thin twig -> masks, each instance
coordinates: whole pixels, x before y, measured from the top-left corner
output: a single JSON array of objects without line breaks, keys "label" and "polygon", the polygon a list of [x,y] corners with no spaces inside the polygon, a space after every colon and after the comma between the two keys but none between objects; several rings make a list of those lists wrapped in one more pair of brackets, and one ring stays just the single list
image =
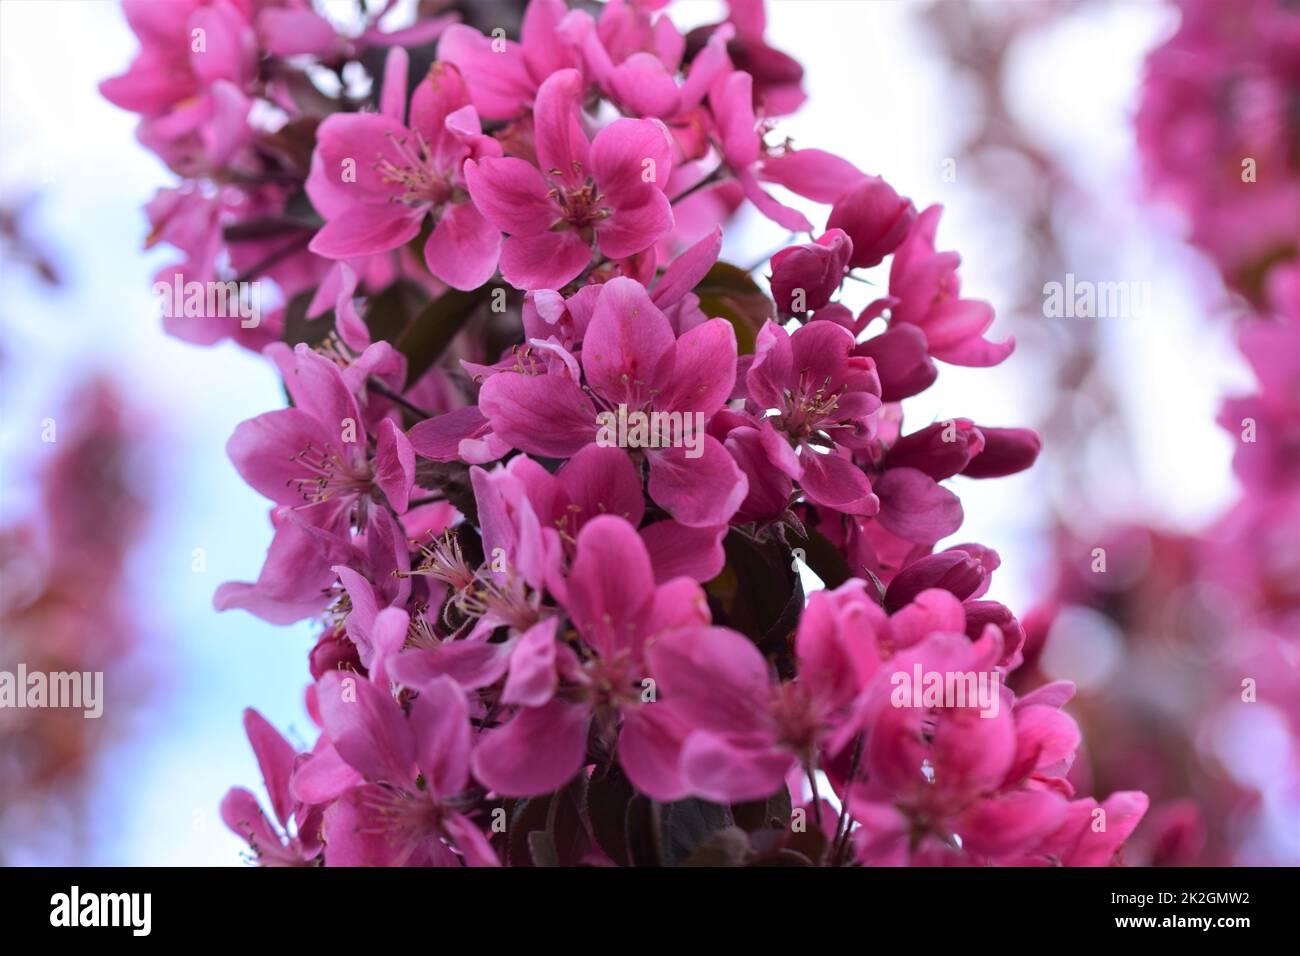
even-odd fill
[{"label": "thin twig", "polygon": [[435,418],[434,414],[420,408],[412,403],[399,393],[396,392],[379,380],[372,377],[367,379],[367,388],[372,391],[397,403],[422,419]]}]

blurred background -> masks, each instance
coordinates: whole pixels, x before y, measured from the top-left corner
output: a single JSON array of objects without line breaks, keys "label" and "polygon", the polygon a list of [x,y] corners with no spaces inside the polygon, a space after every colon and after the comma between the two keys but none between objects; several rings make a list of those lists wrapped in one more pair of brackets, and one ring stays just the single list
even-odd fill
[{"label": "blurred background", "polygon": [[[1241,493],[1230,467],[1236,441],[1215,423],[1223,397],[1253,389],[1252,373],[1233,347],[1233,301],[1209,261],[1184,243],[1186,222],[1144,196],[1134,126],[1145,57],[1178,28],[1178,10],[1158,0],[769,0],[768,41],[803,62],[808,103],[780,126],[798,145],[825,148],[884,178],[921,207],[944,204],[938,247],[962,252],[964,295],[991,301],[1000,315],[990,337],[1017,336],[1018,350],[997,369],[943,368],[937,385],[908,403],[908,430],[955,416],[1043,431],[1045,451],[1032,471],[996,482],[955,481],[968,518],[957,539],[993,546],[1004,559],[990,592],[1024,618],[1034,651],[1024,680],[1072,678],[1082,691],[1071,711],[1087,726],[1076,781],[1097,791],[1149,788],[1154,808],[1133,846],[1129,863],[1294,863],[1300,861],[1296,755],[1282,711],[1267,702],[1218,733],[1204,727],[1209,690],[1224,680],[1230,697],[1240,680],[1215,662],[1201,594],[1187,592],[1201,533],[1215,524]],[[261,786],[239,717],[251,705],[305,748],[313,735],[302,703],[312,626],[272,627],[242,612],[215,613],[210,598],[221,581],[255,579],[271,535],[267,503],[240,481],[223,450],[236,423],[284,403],[272,365],[228,341],[206,349],[165,336],[150,283],[169,252],[146,247],[145,203],[175,176],[134,140],[135,118],[103,101],[95,85],[125,68],[137,44],[111,0],[5,0],[0,5],[0,403],[0,566],[4,574],[0,668],[38,653],[107,673],[104,718],[38,729],[0,710],[0,863],[239,864],[242,843],[220,825],[216,806],[229,785]],[[1093,282],[1143,282],[1148,307],[1110,318],[1045,317],[1043,285],[1070,275]],[[780,245],[784,235],[759,219],[742,219],[723,257],[749,264]],[[681,30],[720,20],[721,3],[685,0],[672,8]],[[1105,577],[1087,574],[1097,546],[1111,558]],[[880,292],[865,285],[847,299],[860,308]],[[351,0],[318,8],[346,17]]]}]

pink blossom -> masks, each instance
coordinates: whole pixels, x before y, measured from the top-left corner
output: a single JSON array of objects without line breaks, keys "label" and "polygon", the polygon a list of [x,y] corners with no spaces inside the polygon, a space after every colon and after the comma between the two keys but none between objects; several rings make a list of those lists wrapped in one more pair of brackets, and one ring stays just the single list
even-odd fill
[{"label": "pink blossom", "polygon": [[890,307],[890,328],[903,324],[915,325],[925,333],[929,355],[952,364],[980,367],[999,364],[1015,347],[1012,337],[1001,343],[991,343],[981,337],[994,320],[993,308],[983,301],[960,298],[960,286],[956,271],[961,259],[955,252],[935,252],[934,242],[941,206],[930,206],[917,218],[906,238],[895,252],[890,271],[889,292],[898,302]]},{"label": "pink blossom", "polygon": [[[628,522],[609,514],[593,518],[577,536],[575,559],[559,595],[590,656],[581,659],[566,645],[555,645],[553,627],[539,634],[537,643],[515,652],[527,654],[528,678],[515,681],[515,702],[527,704],[505,726],[490,733],[474,752],[474,774],[498,793],[521,796],[549,792],[571,779],[583,763],[589,731],[618,758],[635,784],[649,794],[666,793],[660,737],[674,733],[656,705],[643,703],[646,647],[660,634],[705,625],[709,619],[703,594],[696,583],[681,577],[656,587],[646,549]],[[541,693],[523,692],[523,686],[539,684]]]},{"label": "pink blossom", "polygon": [[372,865],[498,866],[498,858],[479,826],[461,812],[459,795],[468,787],[471,740],[468,708],[464,692],[453,680],[444,677],[425,686],[405,713],[389,694],[366,681],[331,671],[318,681],[316,694],[328,746],[319,749],[295,774],[292,787],[302,800],[325,807],[321,837],[330,849],[327,862],[331,866]]},{"label": "pink blossom", "polygon": [[[620,277],[605,284],[582,343],[580,381],[576,362],[560,371],[537,375],[527,370],[498,372],[484,383],[479,403],[498,437],[524,452],[545,457],[570,457],[597,439],[597,403],[606,410],[622,405],[634,411],[697,413],[707,419],[722,406],[733,386],[735,370],[735,338],[733,328],[723,320],[709,320],[678,337],[640,284]],[[726,524],[745,496],[745,478],[716,437],[700,435],[700,457],[690,458],[684,445],[643,449],[649,464],[648,495],[680,523],[698,529]]]},{"label": "pink blossom", "polygon": [[258,863],[270,866],[296,866],[313,865],[323,848],[319,838],[320,809],[302,803],[291,794],[290,779],[299,759],[297,752],[257,711],[248,708],[244,713],[244,725],[250,743],[256,756],[271,803],[277,827],[267,817],[253,794],[243,788],[231,788],[221,803],[221,818],[231,830],[246,840]]},{"label": "pink blossom", "polygon": [[[455,288],[470,289],[480,286],[495,273],[501,238],[469,199],[461,169],[467,159],[501,154],[498,143],[482,135],[464,83],[454,66],[435,63],[427,80],[418,86],[411,100],[408,128],[402,106],[381,114],[343,114],[329,117],[319,130],[319,144],[307,186],[313,202],[328,221],[312,241],[312,251],[337,260],[372,255],[403,246],[418,235],[427,215],[433,217],[434,225],[424,245],[424,260],[433,274]],[[405,53],[398,48],[390,53],[389,83],[405,88]]]},{"label": "pink blossom", "polygon": [[852,335],[834,323],[818,322],[799,328],[792,336],[770,320],[759,333],[754,360],[745,377],[750,402],[765,414],[759,424],[759,435],[771,465],[799,483],[811,500],[846,513],[873,515],[880,506],[864,473],[851,462],[848,452],[865,444],[874,434],[874,419],[881,406],[879,381],[872,360],[854,356]]},{"label": "pink blossom", "polygon": [[589,142],[578,121],[582,78],[576,70],[564,69],[551,75],[537,92],[535,139],[540,169],[516,157],[486,158],[466,162],[465,173],[472,199],[488,222],[508,235],[501,251],[502,276],[519,289],[561,288],[590,265],[593,242],[604,255],[617,260],[645,250],[672,227],[672,212],[662,189],[672,170],[671,144],[666,129],[659,121],[619,119],[603,129]]}]

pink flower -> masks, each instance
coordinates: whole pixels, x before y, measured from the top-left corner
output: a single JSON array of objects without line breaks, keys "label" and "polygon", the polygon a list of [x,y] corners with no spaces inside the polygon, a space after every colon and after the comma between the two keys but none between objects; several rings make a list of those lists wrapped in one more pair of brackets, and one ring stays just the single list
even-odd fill
[{"label": "pink flower", "polygon": [[466,162],[465,177],[476,206],[491,225],[509,234],[501,251],[501,272],[506,280],[520,289],[558,289],[577,277],[590,263],[593,243],[608,258],[621,259],[646,250],[672,227],[672,212],[662,189],[671,172],[671,142],[663,123],[651,120],[616,119],[589,143],[578,121],[582,82],[579,72],[566,68],[551,75],[538,91],[535,111],[535,142],[541,170],[518,158],[487,158]]},{"label": "pink flower", "polygon": [[802,314],[824,308],[842,284],[853,252],[854,243],[844,232],[838,229],[830,229],[813,243],[788,247],[771,258],[772,271],[771,288],[779,310],[784,315]]},{"label": "pink flower", "polygon": [[235,467],[252,487],[276,503],[308,513],[319,527],[332,527],[339,517],[363,522],[371,497],[381,493],[399,513],[405,510],[414,478],[414,453],[404,433],[388,418],[380,422],[373,458],[367,449],[367,434],[357,402],[337,365],[300,344],[286,373],[286,386],[295,403],[294,407],[266,413],[239,425],[226,447]]},{"label": "pink flower", "polygon": [[301,866],[314,864],[322,849],[319,833],[321,811],[298,800],[291,794],[290,780],[300,755],[256,710],[246,709],[244,713],[244,727],[259,764],[278,828],[265,815],[255,796],[243,788],[232,788],[222,800],[221,815],[228,828],[247,841],[257,863],[269,866]]},{"label": "pink flower", "polygon": [[[1000,682],[995,664],[1004,654],[999,630],[988,627],[975,642],[948,629],[961,623],[950,620],[921,641],[893,655],[859,705],[863,725],[868,728],[861,781],[851,783],[850,809],[861,826],[854,836],[860,862],[868,864],[976,864],[1048,855],[1049,842],[1071,813],[1068,784],[1063,781],[1079,741],[1077,725],[1058,710],[1074,691],[1069,684],[1050,685],[1018,701]],[[979,702],[937,695],[939,703],[912,692],[898,678],[918,673],[956,676],[979,688]]]},{"label": "pink flower", "polygon": [[925,335],[929,354],[938,359],[958,365],[983,367],[999,364],[1014,349],[1014,339],[1009,338],[1002,343],[991,343],[981,337],[995,319],[992,307],[985,302],[960,298],[960,286],[956,271],[961,258],[954,252],[939,253],[934,250],[934,240],[941,207],[932,205],[919,215],[907,237],[895,252],[892,260],[889,283],[890,296],[897,300],[890,310],[890,328],[905,324],[916,325]]},{"label": "pink flower", "polygon": [[[705,421],[724,404],[733,387],[735,370],[735,335],[730,323],[715,318],[678,337],[639,282],[617,277],[604,285],[581,346],[581,382],[576,361],[570,357],[560,371],[534,375],[528,370],[498,372],[484,382],[479,404],[498,438],[527,453],[544,457],[570,458],[598,438],[597,403],[605,411],[623,406],[630,412],[661,412],[702,416]],[[642,449],[649,464],[647,489],[650,497],[683,525],[705,529],[726,524],[745,496],[745,476],[713,435],[697,433],[699,457],[690,457],[684,444]]]},{"label": "pink flower", "polygon": [[474,775],[501,795],[525,796],[551,792],[573,778],[584,762],[590,734],[597,747],[617,757],[636,786],[651,795],[665,793],[667,766],[663,765],[662,738],[672,738],[673,730],[657,704],[647,703],[645,651],[659,635],[685,628],[698,629],[709,622],[704,594],[695,582],[681,577],[656,586],[646,548],[629,523],[611,515],[601,515],[590,520],[577,536],[575,557],[567,578],[557,583],[558,594],[583,645],[579,656],[568,644],[557,643],[554,619],[546,629],[533,632],[515,652],[506,703],[523,704],[508,724],[490,732],[474,751]]},{"label": "pink flower", "polygon": [[916,218],[916,209],[910,200],[900,196],[882,178],[867,176],[836,200],[827,222],[827,231],[838,229],[844,231],[852,241],[852,254],[849,261],[850,268],[863,268],[877,265],[888,255],[894,252],[908,234]]},{"label": "pink flower", "polygon": [[[382,114],[337,114],[324,120],[307,187],[313,203],[327,221],[311,242],[312,251],[336,260],[367,256],[402,247],[418,235],[427,216],[432,216],[435,224],[424,245],[424,260],[433,274],[455,288],[472,290],[485,282],[495,273],[501,238],[470,201],[461,172],[466,159],[500,154],[499,144],[483,135],[459,72],[452,66],[436,63],[412,96],[408,128],[402,103],[388,101]],[[390,53],[386,84],[405,89],[406,54],[398,47]]]},{"label": "pink flower", "polygon": [[162,4],[147,0],[123,0],[128,23],[141,42],[141,49],[125,74],[101,82],[99,91],[114,104],[142,115],[139,138],[175,168],[196,172],[220,167],[251,137],[247,119],[251,103],[246,93],[256,74],[257,46],[255,33],[241,4],[219,0],[183,0]]},{"label": "pink flower", "polygon": [[853,337],[845,328],[830,322],[816,322],[802,326],[792,335],[770,320],[759,333],[754,359],[745,377],[750,404],[761,417],[759,436],[771,466],[798,482],[810,500],[845,513],[871,515],[880,507],[868,479],[847,453],[864,446],[874,434],[874,420],[881,406],[879,381],[872,360],[853,355]]},{"label": "pink flower", "polygon": [[802,213],[778,202],[760,187],[760,179],[781,185],[800,195],[818,202],[831,203],[863,178],[863,174],[847,161],[821,150],[789,150],[774,156],[763,141],[764,129],[756,119],[752,91],[753,79],[747,72],[735,71],[715,83],[709,99],[715,122],[715,134],[725,162],[740,183],[746,197],[768,218],[794,232],[811,232],[813,226]]},{"label": "pink flower", "polygon": [[568,11],[564,0],[529,0],[522,21],[521,38],[518,42],[495,35],[488,37],[467,26],[455,25],[448,27],[439,44],[438,59],[454,64],[465,77],[474,106],[484,118],[492,120],[513,119],[526,111],[532,104],[542,83],[558,71],[578,65],[579,57],[557,30]]},{"label": "pink flower", "polygon": [[[648,552],[657,584],[685,575],[701,582],[712,579],[725,563],[721,542],[727,526],[692,528],[671,519],[654,521],[641,528],[646,511],[645,496],[640,475],[629,456],[621,449],[589,444],[552,473],[525,456],[516,456],[504,469],[520,480],[529,504],[553,553],[570,554],[582,528],[596,517],[608,514],[623,518],[636,528]],[[476,484],[481,472],[475,471]]]},{"label": "pink flower", "polygon": [[733,32],[729,26],[718,30],[691,61],[680,84],[677,78],[685,47],[685,40],[665,14],[653,19],[649,10],[617,0],[603,6],[598,24],[585,11],[577,10],[567,16],[561,31],[582,53],[587,73],[625,114],[640,117],[656,117],[673,127],[685,155],[694,155],[692,121],[715,79],[730,66],[725,45]]},{"label": "pink flower", "polygon": [[468,705],[462,688],[446,676],[423,687],[406,714],[388,693],[359,678],[330,671],[315,686],[324,731],[323,744],[295,774],[292,787],[302,800],[325,807],[322,834],[329,851],[327,865],[444,866],[498,866],[497,856],[479,826],[461,812],[460,795],[468,788],[471,739]]}]

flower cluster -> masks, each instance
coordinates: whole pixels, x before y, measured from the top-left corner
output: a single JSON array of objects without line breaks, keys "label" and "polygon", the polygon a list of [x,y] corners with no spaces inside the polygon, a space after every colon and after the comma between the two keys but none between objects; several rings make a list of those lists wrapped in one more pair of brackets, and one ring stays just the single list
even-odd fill
[{"label": "flower cluster", "polygon": [[1228,285],[1261,306],[1266,302],[1265,274],[1275,263],[1295,258],[1300,248],[1300,144],[1295,131],[1294,104],[1300,84],[1300,20],[1291,4],[1277,0],[1245,0],[1228,4],[1207,0],[1177,0],[1181,20],[1177,33],[1148,58],[1143,94],[1137,118],[1137,131],[1146,177],[1154,193],[1175,203],[1188,219],[1191,242],[1210,256]]},{"label": "flower cluster", "polygon": [[[269,280],[283,305],[254,335],[208,316],[180,318],[198,342],[231,334],[275,362],[293,404],[240,424],[227,448],[242,477],[273,503],[274,538],[258,581],[222,585],[215,602],[279,623],[323,618],[307,701],[320,738],[301,754],[252,711],[245,722],[271,797],[273,821],[245,789],[228,794],[222,813],[260,862],[392,865],[746,863],[779,859],[807,864],[1109,864],[1146,808],[1140,793],[1080,799],[1065,778],[1080,739],[1061,683],[1016,698],[1003,678],[1020,663],[1024,632],[1009,608],[985,598],[999,555],[975,543],[936,549],[964,520],[948,478],[992,479],[1029,468],[1040,450],[1035,433],[951,418],[905,433],[901,403],[932,385],[940,362],[981,368],[1002,362],[1014,344],[987,340],[993,308],[961,294],[957,254],[936,249],[940,207],[924,209],[844,159],[774,137],[775,118],[801,102],[798,65],[766,44],[761,4],[733,0],[726,20],[683,35],[655,0],[609,0],[596,15],[558,0],[530,0],[517,41],[439,20],[386,35],[371,21],[343,33],[303,6],[212,0],[167,13],[127,3],[145,51],[105,94],[144,115],[140,138],[187,179],[151,208],[156,234],[184,251],[186,278]],[[771,257],[767,287],[721,257],[724,227],[741,204],[806,239]],[[844,281],[888,261],[885,294],[858,313],[841,300]],[[827,586],[806,598],[801,568]],[[822,231],[800,210],[821,207]]]}]

